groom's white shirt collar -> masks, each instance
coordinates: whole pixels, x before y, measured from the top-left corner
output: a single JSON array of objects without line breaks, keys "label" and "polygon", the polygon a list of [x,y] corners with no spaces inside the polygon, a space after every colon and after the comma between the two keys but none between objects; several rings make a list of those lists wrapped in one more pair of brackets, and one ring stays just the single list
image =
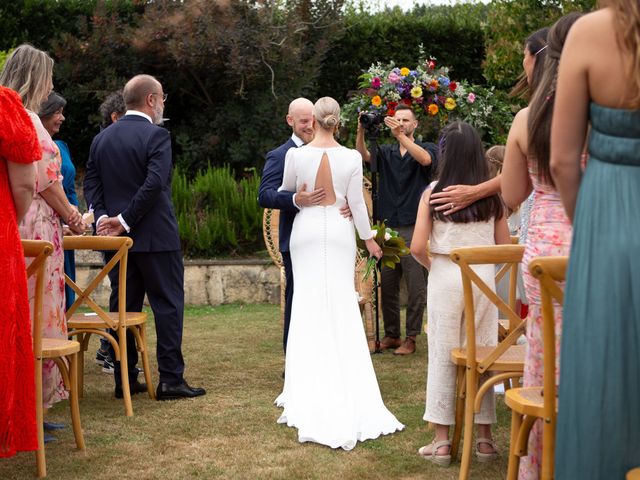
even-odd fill
[{"label": "groom's white shirt collar", "polygon": [[127,110],[125,114],[126,115],[135,115],[140,116],[146,119],[151,123],[153,123],[152,119],[150,116],[143,112],[135,110]]},{"label": "groom's white shirt collar", "polygon": [[304,145],[304,141],[298,137],[294,132],[291,137],[291,138],[294,142],[296,145],[296,147],[300,147],[300,146]]}]

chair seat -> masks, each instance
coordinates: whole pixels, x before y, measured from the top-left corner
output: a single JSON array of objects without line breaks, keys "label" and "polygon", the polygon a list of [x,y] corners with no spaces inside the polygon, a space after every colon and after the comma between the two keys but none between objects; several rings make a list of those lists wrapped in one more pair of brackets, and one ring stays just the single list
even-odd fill
[{"label": "chair seat", "polygon": [[[87,315],[83,313],[78,313],[69,318],[67,324],[69,329],[103,329],[108,328],[107,324],[97,315]],[[134,325],[138,325],[146,322],[147,314],[143,312],[126,312],[126,322],[127,326]],[[117,325],[119,321],[119,312],[107,312],[108,315]]]},{"label": "chair seat", "polygon": [[[544,417],[543,405],[543,387],[522,387],[520,388],[512,388],[505,393],[505,403],[513,410],[523,415],[534,416],[542,418]],[[556,412],[557,410],[557,401],[556,403]]]},{"label": "chair seat", "polygon": [[629,471],[626,475],[626,480],[640,480],[640,468],[634,468],[633,470]]},{"label": "chair seat", "polygon": [[45,359],[57,358],[69,355],[80,351],[80,346],[79,342],[71,340],[52,338],[42,338],[42,358]]},{"label": "chair seat", "polygon": [[[506,350],[491,366],[488,370],[493,371],[518,372],[523,371],[526,345],[513,345]],[[451,349],[451,358],[453,363],[460,366],[466,365],[466,349],[463,348]],[[492,353],[496,346],[490,347],[476,347],[476,355],[479,363],[482,363],[482,360]]]}]

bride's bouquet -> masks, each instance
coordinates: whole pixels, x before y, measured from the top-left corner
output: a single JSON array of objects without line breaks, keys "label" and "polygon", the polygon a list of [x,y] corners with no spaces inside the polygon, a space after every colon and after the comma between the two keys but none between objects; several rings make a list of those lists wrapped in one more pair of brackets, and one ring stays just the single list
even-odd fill
[{"label": "bride's bouquet", "polygon": [[[379,221],[371,228],[374,233],[374,239],[380,247],[382,251],[382,256],[380,260],[381,266],[386,266],[395,269],[395,265],[400,262],[400,257],[410,253],[403,238],[399,236],[398,232],[386,226],[384,222]],[[378,261],[375,257],[369,257],[366,264],[364,279],[368,278],[375,267]],[[357,237],[357,246],[363,251],[363,256],[369,255],[364,241]]]}]

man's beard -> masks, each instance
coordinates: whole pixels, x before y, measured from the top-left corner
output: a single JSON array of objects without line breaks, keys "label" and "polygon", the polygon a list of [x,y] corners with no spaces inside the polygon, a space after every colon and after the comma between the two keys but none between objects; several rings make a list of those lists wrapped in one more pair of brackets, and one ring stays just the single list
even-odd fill
[{"label": "man's beard", "polygon": [[158,105],[158,106],[154,108],[154,114],[153,123],[156,125],[161,125],[163,122],[163,115],[164,111],[163,107]]}]

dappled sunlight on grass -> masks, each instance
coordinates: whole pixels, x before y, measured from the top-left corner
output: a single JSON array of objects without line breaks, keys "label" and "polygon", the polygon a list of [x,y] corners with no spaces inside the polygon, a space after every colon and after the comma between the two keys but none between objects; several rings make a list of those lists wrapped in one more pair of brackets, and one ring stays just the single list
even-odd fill
[{"label": "dappled sunlight on grass", "polygon": [[[283,362],[279,308],[271,305],[228,305],[219,307],[187,308],[183,344],[186,367],[185,377],[190,384],[206,388],[208,395],[196,399],[168,402],[153,402],[144,393],[133,397],[134,417],[126,418],[122,402],[113,398],[113,378],[103,373],[93,361],[99,340],[93,337],[85,359],[85,394],[81,401],[81,414],[87,452],[77,452],[70,427],[58,434],[58,441],[47,445],[48,479],[99,479],[116,477],[130,479],[188,479],[192,478],[249,479],[439,479],[457,479],[459,463],[442,470],[416,455],[417,448],[429,442],[433,435],[423,420],[426,373],[426,336],[419,336],[417,353],[403,358],[387,353],[372,356],[386,406],[406,425],[405,431],[358,444],[350,453],[317,445],[297,443],[297,430],[275,423],[281,411],[272,404],[282,387]],[[495,434],[502,456],[496,464],[472,464],[472,478],[492,479],[505,478],[509,414],[499,400],[499,427]],[[22,453],[13,458],[0,460],[0,479],[31,479],[36,471],[34,453]],[[54,406],[48,417],[51,421],[69,423],[67,402]],[[156,382],[155,333],[152,323],[149,327],[150,360]]]}]

